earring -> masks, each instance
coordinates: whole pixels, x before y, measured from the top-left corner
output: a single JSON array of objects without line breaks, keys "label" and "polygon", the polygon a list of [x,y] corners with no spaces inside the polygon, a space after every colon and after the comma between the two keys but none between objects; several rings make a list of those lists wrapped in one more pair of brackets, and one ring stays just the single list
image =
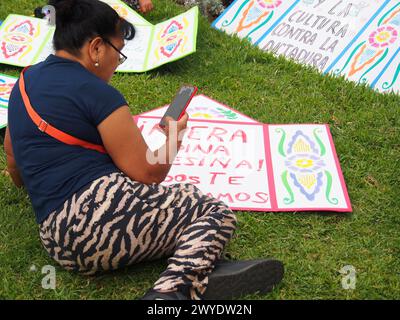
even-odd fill
[{"label": "earring", "polygon": [[99,67],[99,62],[98,61],[95,63],[95,67]]}]

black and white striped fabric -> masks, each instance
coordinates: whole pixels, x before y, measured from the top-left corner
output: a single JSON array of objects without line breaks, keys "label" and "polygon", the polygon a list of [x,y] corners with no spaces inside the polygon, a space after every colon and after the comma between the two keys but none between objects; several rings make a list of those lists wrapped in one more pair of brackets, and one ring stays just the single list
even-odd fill
[{"label": "black and white striped fabric", "polygon": [[162,292],[178,291],[185,292],[192,299],[201,299],[207,287],[209,273],[213,270],[215,263],[220,257],[226,245],[231,238],[236,228],[236,216],[224,203],[201,193],[196,186],[189,184],[179,184],[164,186],[156,184],[146,185],[132,180],[121,172],[115,172],[95,180],[90,185],[76,193],[64,203],[62,207],[52,213],[40,226],[40,238],[49,255],[65,269],[91,275],[105,271],[113,270],[143,261],[149,261],[169,256],[168,266],[152,289]]}]

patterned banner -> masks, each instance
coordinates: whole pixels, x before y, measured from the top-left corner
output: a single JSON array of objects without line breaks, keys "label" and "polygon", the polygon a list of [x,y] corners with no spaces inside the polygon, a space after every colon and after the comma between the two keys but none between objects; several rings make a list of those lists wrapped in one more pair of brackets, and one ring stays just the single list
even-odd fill
[{"label": "patterned banner", "polygon": [[367,83],[381,92],[399,92],[399,62],[398,58],[400,43],[400,4],[398,0],[375,0],[371,1],[357,0],[296,0],[278,1],[237,0],[224,11],[213,24],[215,28],[251,41],[263,50],[287,57],[300,63],[310,65],[324,73],[332,73],[336,75],[342,75],[361,84]]},{"label": "patterned banner", "polygon": [[[304,125],[300,124],[282,125],[264,125],[232,109],[204,96],[196,96],[188,107],[189,123],[181,148],[164,184],[181,183],[194,183],[204,192],[224,201],[234,210],[267,211],[329,211],[348,212],[352,210],[345,183],[328,125]],[[165,136],[158,128],[158,124],[167,108],[163,107],[134,117],[150,149],[155,150],[161,147],[165,142]]]}]

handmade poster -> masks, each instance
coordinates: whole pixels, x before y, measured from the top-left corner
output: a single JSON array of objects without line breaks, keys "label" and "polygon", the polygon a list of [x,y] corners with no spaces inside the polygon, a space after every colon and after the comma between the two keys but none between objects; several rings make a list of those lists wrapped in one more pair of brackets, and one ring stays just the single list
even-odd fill
[{"label": "handmade poster", "polygon": [[46,58],[48,56],[48,44],[51,40],[53,36],[55,28],[49,25],[47,20],[24,16],[11,14],[6,19],[0,26],[0,63],[23,67],[34,64],[40,61],[44,52],[47,52]]},{"label": "handmade poster", "polygon": [[[194,97],[191,101],[186,110],[186,111],[191,119],[219,121],[235,122],[258,123],[255,120],[233,109],[202,94],[201,94]],[[141,115],[145,116],[162,117],[166,111],[169,105],[143,113]]]},{"label": "handmade poster", "polygon": [[[198,7],[194,7],[182,14],[154,26],[143,18],[133,10],[118,0],[109,1],[105,1],[116,9],[122,16],[135,25],[136,32],[133,40],[127,42],[122,52],[129,58],[122,65],[117,68],[117,72],[144,72],[184,57],[196,51],[196,43],[198,23]],[[6,20],[0,27],[0,63],[24,67],[45,60],[49,54],[54,52],[52,42],[55,28],[48,25],[47,20],[17,15],[9,15]]]},{"label": "handmade poster", "polygon": [[12,90],[18,78],[10,76],[4,74],[0,74],[0,106],[3,107],[7,108],[8,106],[9,98]]},{"label": "handmade poster", "polygon": [[215,28],[230,34],[236,34],[241,38],[246,39],[253,43],[260,39],[280,18],[280,17],[292,7],[296,5],[301,0],[291,0],[287,1],[281,0],[236,0],[213,22],[212,26]]},{"label": "handmade poster", "polygon": [[154,26],[151,40],[149,44],[149,51],[145,67],[147,69],[152,69],[161,65],[181,58],[196,51],[196,46],[198,19],[198,7],[194,7],[185,13],[164,22],[158,24]]},{"label": "handmade poster", "polygon": [[400,53],[398,48],[397,50],[397,54],[392,57],[374,80],[371,85],[374,89],[375,88],[380,91],[385,92],[392,92],[400,93]]},{"label": "handmade poster", "polygon": [[0,129],[1,129],[7,126],[8,121],[7,120],[9,98],[12,90],[18,78],[17,78],[3,74],[0,74]]},{"label": "handmade poster", "polygon": [[7,126],[7,122],[8,116],[7,118],[8,113],[8,109],[6,107],[0,106],[0,129],[1,129]]},{"label": "handmade poster", "polygon": [[302,0],[291,11],[287,13],[271,31],[256,42],[261,49],[272,52],[278,55],[283,55],[298,62],[308,64],[322,71],[326,69],[343,50],[357,35],[362,28],[375,16],[376,12],[381,10],[385,0],[370,1],[358,0],[337,0],[333,1],[321,0]]},{"label": "handmade poster", "polygon": [[360,84],[369,83],[373,87],[380,91],[393,91],[400,92],[399,88],[400,54],[400,1],[390,1],[370,24],[360,32],[360,36],[352,42],[348,49],[342,52],[336,60],[326,71],[338,75],[343,75],[352,80]]},{"label": "handmade poster", "polygon": [[147,21],[131,8],[121,1],[117,0],[101,0],[111,6],[123,17],[134,25],[136,33],[134,39],[126,43],[123,52],[128,58],[117,70],[119,72],[144,72],[184,57],[196,51],[196,43],[198,23],[198,7],[195,7],[180,15],[159,24],[153,25]]},{"label": "handmade poster", "polygon": [[269,147],[269,153],[271,157],[270,172],[273,176],[274,193],[273,197],[279,210],[284,211],[324,210],[341,211],[351,211],[351,207],[345,184],[328,125],[306,125],[297,124],[293,125],[268,125]]},{"label": "handmade poster", "polygon": [[263,50],[292,59],[300,63],[310,65],[325,73],[331,72],[338,75],[343,75],[350,79],[359,83],[368,83],[372,87],[384,92],[391,91],[399,92],[398,76],[399,34],[400,4],[398,0],[375,0],[371,1],[359,0],[293,0],[289,1],[269,0],[236,0],[231,6],[227,8],[215,22],[214,26],[229,33],[235,33],[240,37],[249,39]]},{"label": "handmade poster", "polygon": [[152,24],[146,20],[139,14],[122,1],[118,0],[99,0],[110,5],[121,17],[130,22],[134,25],[137,26],[142,25],[146,25],[151,26]]},{"label": "handmade poster", "polygon": [[[192,183],[205,193],[224,201],[234,210],[265,211],[329,211],[348,212],[352,210],[346,187],[328,125],[304,125],[300,124],[284,125],[268,125],[255,122],[243,121],[198,119],[190,118],[188,122],[188,129],[184,137],[181,147],[168,175],[163,184],[168,185],[174,183]],[[154,151],[165,143],[166,137],[157,127],[162,115],[152,116],[139,114],[135,119],[149,148]]]},{"label": "handmade poster", "polygon": [[[224,201],[232,208],[238,210],[260,210],[271,211],[271,204],[264,143],[264,128],[262,124],[254,123],[218,122],[211,121],[189,120],[188,125],[188,130],[185,136],[180,150],[168,175],[162,184],[167,185],[175,183],[192,183],[205,193]],[[165,136],[155,128],[161,118],[139,116],[136,121],[147,143],[152,150],[159,148],[165,141]]]}]

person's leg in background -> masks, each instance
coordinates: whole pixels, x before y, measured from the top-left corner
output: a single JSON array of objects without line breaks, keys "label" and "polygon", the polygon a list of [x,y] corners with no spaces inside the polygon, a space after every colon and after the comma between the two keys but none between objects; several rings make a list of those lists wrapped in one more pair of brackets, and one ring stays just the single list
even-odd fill
[{"label": "person's leg in background", "polygon": [[139,0],[121,0],[124,2],[133,9],[138,12],[139,12],[140,9]]},{"label": "person's leg in background", "polygon": [[131,8],[140,13],[147,13],[153,9],[153,4],[151,0],[121,0],[124,2],[131,7]]}]

